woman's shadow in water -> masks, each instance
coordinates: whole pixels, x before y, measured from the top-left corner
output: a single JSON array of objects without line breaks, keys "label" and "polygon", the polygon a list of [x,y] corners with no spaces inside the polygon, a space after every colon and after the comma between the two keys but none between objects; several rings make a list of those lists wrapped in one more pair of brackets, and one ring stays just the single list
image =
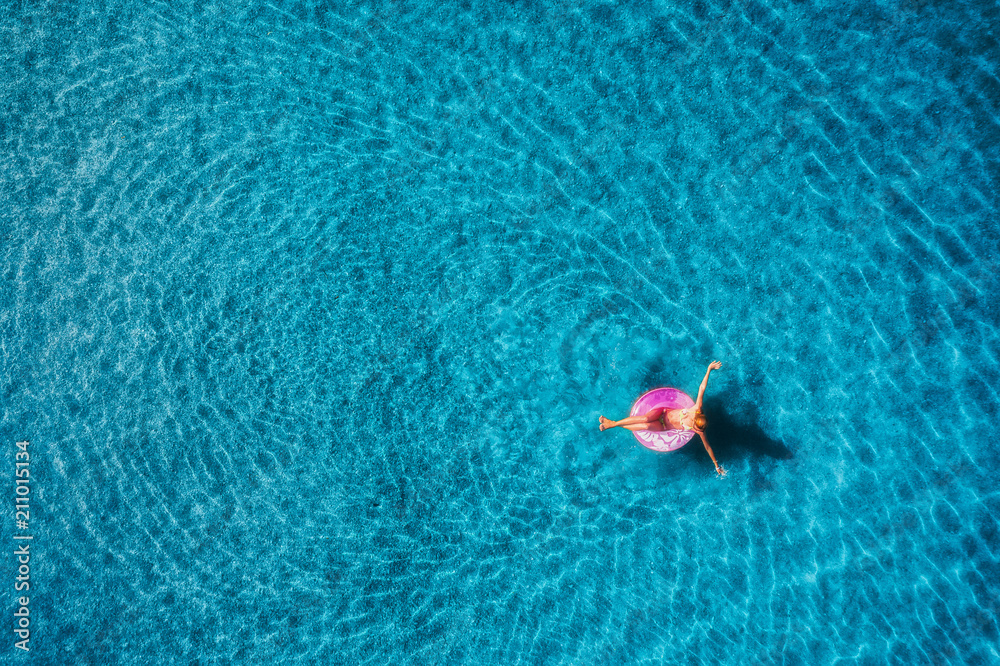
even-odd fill
[{"label": "woman's shadow in water", "polygon": [[[732,468],[737,460],[750,458],[750,473],[755,487],[768,490],[771,486],[766,477],[774,466],[774,461],[791,459],[795,455],[784,443],[770,437],[760,426],[760,413],[756,404],[742,401],[736,396],[724,394],[704,398],[703,409],[708,424],[705,430],[706,436],[721,466]],[[685,454],[698,458],[707,457],[699,437],[695,436],[688,445],[679,450]],[[735,416],[726,412],[725,405],[738,405],[737,409],[733,409]],[[767,465],[767,457],[773,464]]]}]

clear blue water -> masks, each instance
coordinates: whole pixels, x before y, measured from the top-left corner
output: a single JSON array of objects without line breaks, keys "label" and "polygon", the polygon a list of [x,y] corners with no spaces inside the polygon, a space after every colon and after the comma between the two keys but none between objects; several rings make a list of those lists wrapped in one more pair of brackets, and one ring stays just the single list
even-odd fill
[{"label": "clear blue water", "polygon": [[[0,539],[13,552],[14,441],[32,440],[32,653],[0,647],[5,663],[600,664],[991,664],[1000,659],[1000,494],[996,489],[1000,363],[1000,199],[1000,9],[995,2],[819,2],[455,3],[143,2],[9,3],[1,18],[0,212],[0,434],[9,500]],[[620,418],[643,390],[668,384],[693,392],[713,357],[725,363],[708,386],[709,438],[730,476],[720,481],[697,441],[674,454],[650,453],[624,431],[597,432],[599,414]],[[15,558],[6,556],[5,607],[13,627]]]}]

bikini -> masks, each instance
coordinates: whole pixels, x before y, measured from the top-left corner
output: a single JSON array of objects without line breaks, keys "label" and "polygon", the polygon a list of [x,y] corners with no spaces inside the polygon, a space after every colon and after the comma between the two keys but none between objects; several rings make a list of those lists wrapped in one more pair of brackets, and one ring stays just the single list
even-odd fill
[{"label": "bikini", "polygon": [[685,420],[688,414],[688,409],[680,409],[681,415],[680,422],[682,427],[680,428],[684,431],[689,431],[694,429],[684,424],[684,420]]}]

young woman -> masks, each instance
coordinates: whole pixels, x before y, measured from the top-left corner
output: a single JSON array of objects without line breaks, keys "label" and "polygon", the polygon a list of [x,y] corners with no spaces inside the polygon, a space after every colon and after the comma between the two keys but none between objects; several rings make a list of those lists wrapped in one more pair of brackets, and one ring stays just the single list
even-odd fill
[{"label": "young woman", "polygon": [[715,465],[717,473],[724,478],[727,472],[719,466],[704,432],[707,422],[701,410],[704,394],[711,371],[722,368],[720,361],[713,361],[709,366],[701,383],[694,406],[689,408],[669,410],[662,408],[654,408],[643,415],[631,416],[615,422],[600,415],[600,430],[604,430],[616,427],[621,427],[631,430],[648,430],[653,431],[676,430],[692,430],[700,436],[706,450]]}]

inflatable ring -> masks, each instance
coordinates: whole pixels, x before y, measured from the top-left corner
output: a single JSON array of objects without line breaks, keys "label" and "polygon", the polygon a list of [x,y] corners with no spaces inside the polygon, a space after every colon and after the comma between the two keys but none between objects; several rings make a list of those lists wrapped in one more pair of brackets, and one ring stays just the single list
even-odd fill
[{"label": "inflatable ring", "polygon": [[[633,405],[630,412],[630,416],[642,415],[653,409],[662,407],[668,410],[690,408],[695,404],[692,398],[678,389],[672,388],[658,388],[649,391],[642,395]],[[655,431],[645,430],[643,431],[633,431],[634,436],[645,447],[655,451],[664,452],[673,451],[680,448],[690,441],[696,433],[692,430],[677,430]]]}]

